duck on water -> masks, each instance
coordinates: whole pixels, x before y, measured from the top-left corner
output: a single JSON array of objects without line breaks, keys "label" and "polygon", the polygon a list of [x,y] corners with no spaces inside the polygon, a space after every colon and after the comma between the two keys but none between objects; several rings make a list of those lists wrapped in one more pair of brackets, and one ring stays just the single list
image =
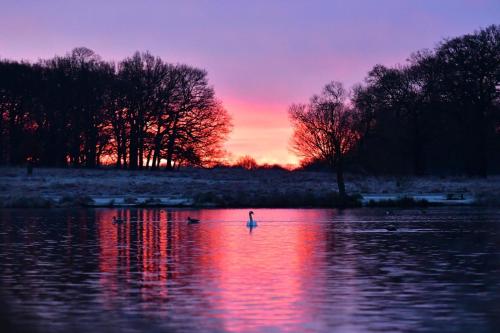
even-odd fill
[{"label": "duck on water", "polygon": [[201,221],[198,219],[192,218],[188,216],[187,219],[187,224],[197,224]]}]

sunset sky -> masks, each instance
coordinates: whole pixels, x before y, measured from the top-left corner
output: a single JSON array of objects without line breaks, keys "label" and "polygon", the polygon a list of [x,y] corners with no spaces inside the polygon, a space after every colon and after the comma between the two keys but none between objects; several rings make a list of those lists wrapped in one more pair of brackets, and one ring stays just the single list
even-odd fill
[{"label": "sunset sky", "polygon": [[292,132],[287,115],[287,107],[293,102],[304,102],[327,82],[337,80],[349,87],[363,80],[368,70],[377,63],[392,65],[404,62],[411,52],[424,48],[431,48],[444,38],[461,35],[500,21],[500,0],[430,0],[408,1],[403,0],[343,1],[326,0],[282,1],[216,1],[147,1],[89,1],[50,1],[0,0],[0,58],[35,60],[63,54],[78,46],[87,46],[107,60],[120,60],[137,50],[147,51],[172,63],[181,62],[206,69],[218,96],[233,117],[234,129],[226,146],[233,157],[248,154],[253,156],[260,162],[287,164],[297,162],[297,157],[290,152],[288,144]]}]

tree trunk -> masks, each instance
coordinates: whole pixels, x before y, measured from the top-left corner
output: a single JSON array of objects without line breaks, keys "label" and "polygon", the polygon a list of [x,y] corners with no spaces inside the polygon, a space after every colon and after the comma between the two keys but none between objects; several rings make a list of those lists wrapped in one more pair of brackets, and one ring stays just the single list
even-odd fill
[{"label": "tree trunk", "polygon": [[344,178],[343,161],[341,157],[337,161],[336,165],[336,169],[337,183],[339,192],[339,196],[342,198],[346,198],[346,194]]},{"label": "tree trunk", "polygon": [[123,160],[122,166],[123,168],[127,168],[127,139],[126,132],[123,128],[121,143],[121,150],[122,162]]},{"label": "tree trunk", "polygon": [[173,136],[173,134],[169,139],[167,146],[167,157],[166,155],[167,160],[166,169],[169,170],[173,170],[173,156],[174,144],[175,140]]},{"label": "tree trunk", "polygon": [[138,163],[138,135],[136,131],[135,125],[132,126],[135,127],[131,129],[130,133],[129,154],[129,169],[137,169]]},{"label": "tree trunk", "polygon": [[166,169],[169,170],[173,170],[173,166],[172,161],[173,157],[173,153],[175,145],[176,138],[177,132],[177,118],[175,118],[174,122],[173,122],[170,136],[168,137],[167,148],[167,157],[166,155],[167,162]]},{"label": "tree trunk", "polygon": [[151,169],[153,170],[156,169],[156,165],[157,157],[156,150],[153,154]]},{"label": "tree trunk", "polygon": [[173,170],[172,157],[172,153],[169,151],[167,154],[167,160],[166,169],[169,170]]},{"label": "tree trunk", "polygon": [[154,143],[154,150],[152,164],[152,169],[156,169],[159,167],[159,163],[158,164],[157,161],[159,162],[160,157],[161,142],[161,138],[157,135],[155,138]]},{"label": "tree trunk", "polygon": [[121,151],[122,153],[121,147],[121,143],[120,139],[117,138],[116,140],[117,152],[117,156],[116,167],[117,169],[121,168],[121,158],[122,160]]},{"label": "tree trunk", "polygon": [[87,139],[85,143],[86,147],[86,167],[93,168],[97,167],[96,166],[97,152],[97,135],[98,137],[97,129],[94,129],[92,132],[87,134]]},{"label": "tree trunk", "polygon": [[480,110],[479,115],[477,135],[478,137],[478,143],[477,152],[478,156],[477,167],[477,175],[486,179],[488,170],[488,133],[489,135],[488,127],[485,115],[486,110]]},{"label": "tree trunk", "polygon": [[[153,148],[152,148],[148,150],[148,152],[145,166],[147,167],[145,168],[149,168],[149,166],[151,159]],[[152,170],[152,167],[151,168]]]},{"label": "tree trunk", "polygon": [[420,124],[417,110],[413,110],[413,166],[414,170],[413,171],[415,176],[423,176],[425,173],[425,156],[424,158],[425,150],[423,149],[423,145],[424,140],[423,136],[421,132]]},{"label": "tree trunk", "polygon": [[144,164],[144,140],[143,138],[142,127],[139,133],[139,151],[138,156],[139,154],[138,167],[140,169],[142,169]]},{"label": "tree trunk", "polygon": [[413,149],[413,171],[415,176],[421,176],[425,175],[425,159],[423,145],[420,139],[421,138],[416,137],[414,138]]}]

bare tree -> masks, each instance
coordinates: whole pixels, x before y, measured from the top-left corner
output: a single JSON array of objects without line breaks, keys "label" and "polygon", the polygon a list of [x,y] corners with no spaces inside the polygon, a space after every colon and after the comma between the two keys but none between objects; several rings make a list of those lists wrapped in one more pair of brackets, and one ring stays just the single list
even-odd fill
[{"label": "bare tree", "polygon": [[345,197],[346,193],[344,179],[344,157],[355,145],[360,136],[356,122],[358,118],[355,110],[347,104],[347,92],[340,82],[331,82],[325,86],[321,94],[313,96],[308,104],[295,104],[290,107],[289,113],[294,129],[292,141],[292,149],[307,162],[317,160],[324,161],[336,172],[338,188],[340,196]]}]

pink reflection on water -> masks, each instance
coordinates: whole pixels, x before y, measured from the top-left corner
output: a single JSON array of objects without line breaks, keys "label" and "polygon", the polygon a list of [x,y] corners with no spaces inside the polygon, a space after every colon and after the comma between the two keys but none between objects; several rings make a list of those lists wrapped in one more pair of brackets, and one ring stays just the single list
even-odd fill
[{"label": "pink reflection on water", "polygon": [[[258,226],[251,234],[246,226],[248,209],[179,210],[173,211],[142,209],[131,215],[130,211],[103,210],[97,212],[100,253],[99,267],[101,272],[100,281],[105,299],[103,303],[111,307],[123,294],[123,280],[138,286],[140,298],[140,309],[166,316],[170,314],[161,308],[168,302],[193,303],[195,308],[186,310],[214,319],[229,331],[260,331],[268,327],[279,327],[285,330],[295,328],[302,322],[313,321],[314,314],[309,306],[302,306],[308,302],[308,283],[323,259],[317,252],[324,253],[325,237],[322,221],[333,218],[332,211],[316,210],[260,209],[254,210]],[[119,226],[111,224],[112,217],[121,215],[129,222]],[[199,225],[189,226],[185,223],[187,216],[199,218],[203,221]],[[134,276],[132,272],[135,266],[138,270]],[[314,283],[322,283],[316,278]]]},{"label": "pink reflection on water", "polygon": [[317,220],[324,219],[321,212],[309,210],[258,209],[253,211],[259,225],[250,235],[244,227],[247,217],[248,210],[203,211],[200,215],[201,219],[214,220],[237,221],[233,223],[221,223],[219,227],[210,229],[204,234],[206,247],[217,247],[218,251],[203,251],[203,264],[210,268],[218,267],[211,278],[212,285],[216,287],[211,302],[213,314],[224,319],[225,329],[231,331],[260,331],[268,327],[279,327],[283,329],[296,327],[297,322],[310,319],[314,314],[307,312],[307,307],[301,306],[307,296],[307,291],[303,289],[309,274],[313,274],[312,270],[315,266],[314,247],[324,242],[320,225],[296,223],[292,221]]}]

